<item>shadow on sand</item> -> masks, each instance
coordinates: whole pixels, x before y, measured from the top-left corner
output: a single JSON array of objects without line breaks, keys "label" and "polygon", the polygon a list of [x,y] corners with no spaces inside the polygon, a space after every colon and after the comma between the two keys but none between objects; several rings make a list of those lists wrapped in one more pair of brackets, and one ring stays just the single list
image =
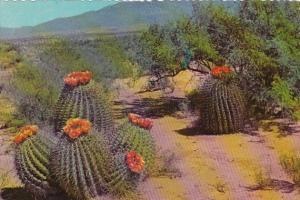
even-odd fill
[{"label": "shadow on sand", "polygon": [[264,190],[275,190],[280,191],[284,193],[290,193],[294,191],[295,189],[295,184],[284,180],[272,179],[269,185],[263,187],[258,185],[250,186],[246,187],[249,191]]},{"label": "shadow on sand", "polygon": [[34,200],[34,199],[24,188],[20,187],[16,188],[5,188],[1,190],[1,198],[4,200]]},{"label": "shadow on sand", "polygon": [[[7,200],[41,200],[36,198],[35,198],[28,192],[22,187],[17,187],[15,188],[4,188],[1,190],[1,194],[0,199]],[[70,199],[64,195],[60,193],[55,195],[47,197],[46,200],[72,200]]]},{"label": "shadow on sand", "polygon": [[[168,115],[172,115],[183,108],[181,108],[181,103],[183,102],[184,98],[167,97],[163,97],[158,99],[150,98],[143,98],[139,100],[136,100],[131,103],[116,101],[115,100],[114,105],[118,107],[114,109],[115,117],[117,119],[123,118],[125,116],[129,113],[131,112],[139,114],[145,117],[154,118],[158,118],[163,117]],[[129,107],[123,107],[120,105],[126,105]]]}]

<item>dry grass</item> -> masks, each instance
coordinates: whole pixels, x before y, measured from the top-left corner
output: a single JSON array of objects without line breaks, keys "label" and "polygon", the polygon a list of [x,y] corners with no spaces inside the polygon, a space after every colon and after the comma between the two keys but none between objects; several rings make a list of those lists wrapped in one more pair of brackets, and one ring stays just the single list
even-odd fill
[{"label": "dry grass", "polygon": [[7,129],[9,130],[5,132],[7,133],[11,133],[16,131],[18,127],[22,126],[25,122],[18,116],[17,111],[15,106],[8,98],[3,95],[0,94],[0,129]]},{"label": "dry grass", "polygon": [[286,171],[292,178],[294,182],[297,186],[300,186],[300,155],[295,153],[290,152],[292,153],[288,154],[286,154],[281,156],[280,158],[280,162],[282,166]]},{"label": "dry grass", "polygon": [[0,169],[0,189],[7,188],[19,187],[20,186],[12,176],[12,171],[3,169]]},{"label": "dry grass", "polygon": [[150,176],[153,177],[165,177],[174,178],[179,177],[181,176],[181,172],[175,167],[174,163],[175,163],[177,159],[174,153],[167,151],[163,152],[161,152],[158,157],[157,157],[155,166],[151,172],[150,171]]},{"label": "dry grass", "polygon": [[256,185],[254,186],[257,190],[261,190],[268,189],[272,187],[272,178],[271,180],[270,174],[263,173],[263,171],[261,170],[259,170],[255,172],[255,179]]}]

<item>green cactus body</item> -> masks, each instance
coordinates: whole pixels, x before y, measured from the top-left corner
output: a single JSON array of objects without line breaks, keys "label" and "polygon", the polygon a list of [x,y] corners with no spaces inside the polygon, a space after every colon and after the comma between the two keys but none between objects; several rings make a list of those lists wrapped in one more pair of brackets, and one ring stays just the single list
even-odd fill
[{"label": "green cactus body", "polygon": [[125,180],[125,176],[117,165],[111,154],[106,142],[99,137],[99,134],[93,131],[87,135],[83,135],[76,139],[70,139],[66,136],[62,137],[60,141],[55,148],[51,155],[50,168],[51,180],[58,184],[64,192],[65,191],[71,198],[78,199],[88,200],[100,196],[109,192],[114,193],[119,193],[119,191],[124,190],[127,186]]},{"label": "green cactus body", "polygon": [[212,78],[208,78],[202,87],[200,91],[201,102],[200,109],[200,113],[202,125],[205,131],[212,134],[222,134],[231,133],[239,131],[243,127],[244,123],[245,115],[245,104],[243,95],[241,91],[237,85],[234,81],[216,79]]},{"label": "green cactus body", "polygon": [[49,163],[50,149],[53,143],[48,140],[47,141],[47,137],[39,135],[35,135],[25,140],[25,141],[18,145],[15,157],[15,162],[17,171],[20,178],[24,184],[26,189],[31,192],[36,196],[41,198],[45,198],[52,189],[49,185],[48,181],[47,181],[49,173],[48,168]]},{"label": "green cactus body", "polygon": [[145,162],[145,166],[147,172],[148,171],[152,169],[155,163],[155,144],[153,139],[149,131],[146,130],[133,125],[129,122],[125,122],[119,127],[117,132],[113,141],[112,147],[114,152],[127,152],[133,150],[140,154],[143,158]]},{"label": "green cactus body", "polygon": [[60,132],[68,119],[73,118],[79,118],[88,119],[93,125],[95,129],[102,133],[109,134],[113,132],[114,128],[113,119],[109,104],[101,86],[96,83],[92,81],[88,84],[75,87],[71,87],[66,84],[63,89],[55,107],[54,118],[54,126],[56,132]]}]

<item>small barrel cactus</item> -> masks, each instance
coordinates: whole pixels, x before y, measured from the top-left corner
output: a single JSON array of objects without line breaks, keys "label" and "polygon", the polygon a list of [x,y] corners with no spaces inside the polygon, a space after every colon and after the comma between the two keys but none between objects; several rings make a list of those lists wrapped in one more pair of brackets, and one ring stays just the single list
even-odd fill
[{"label": "small barrel cactus", "polygon": [[50,153],[50,150],[53,144],[47,137],[46,135],[37,134],[37,127],[35,126],[29,125],[24,127],[20,130],[19,134],[15,136],[14,141],[17,145],[17,150],[15,156],[15,162],[17,171],[20,178],[24,184],[26,189],[27,190],[33,193],[33,195],[39,198],[39,199],[44,198],[52,191],[55,191],[50,186],[48,182],[48,177],[49,173],[48,169]]},{"label": "small barrel cactus", "polygon": [[203,84],[200,90],[200,96],[201,100],[200,104],[200,115],[203,129],[209,133],[214,134],[220,134],[231,133],[239,131],[244,125],[245,113],[245,103],[244,98],[242,92],[234,80],[234,75],[232,71],[229,67],[215,67],[211,72],[212,77],[208,78]]},{"label": "small barrel cactus", "polygon": [[50,166],[51,180],[59,185],[63,191],[65,191],[71,198],[78,199],[91,199],[109,192],[113,193],[117,193],[127,187],[127,183],[125,182],[125,178],[121,173],[111,153],[107,142],[103,139],[101,139],[101,134],[96,133],[97,131],[91,129],[91,124],[86,120],[81,120],[80,126],[74,126],[68,127],[68,124],[63,129],[64,133],[51,155]]},{"label": "small barrel cactus", "polygon": [[55,107],[54,116],[54,126],[56,132],[60,132],[62,128],[68,119],[77,117],[80,118],[87,119],[94,124],[94,128],[103,133],[108,134],[112,133],[114,129],[113,119],[109,104],[106,97],[102,87],[98,84],[91,80],[91,72],[73,72],[65,77],[64,81],[65,85],[57,102]]},{"label": "small barrel cactus", "polygon": [[127,121],[121,125],[118,129],[114,139],[113,141],[112,148],[114,152],[127,152],[132,150],[135,151],[142,156],[145,162],[145,166],[146,170],[150,170],[154,165],[155,161],[155,146],[154,141],[149,131],[136,126]]}]

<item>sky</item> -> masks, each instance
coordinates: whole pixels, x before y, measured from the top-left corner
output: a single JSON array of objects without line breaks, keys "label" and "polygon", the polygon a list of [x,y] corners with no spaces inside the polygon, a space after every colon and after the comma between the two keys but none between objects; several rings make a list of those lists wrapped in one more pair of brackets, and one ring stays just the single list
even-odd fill
[{"label": "sky", "polygon": [[12,28],[26,26],[33,26],[57,18],[64,17],[68,17],[84,13],[90,11],[94,10],[98,10],[106,6],[113,5],[118,1],[106,0],[0,0],[0,27],[8,27]]}]

